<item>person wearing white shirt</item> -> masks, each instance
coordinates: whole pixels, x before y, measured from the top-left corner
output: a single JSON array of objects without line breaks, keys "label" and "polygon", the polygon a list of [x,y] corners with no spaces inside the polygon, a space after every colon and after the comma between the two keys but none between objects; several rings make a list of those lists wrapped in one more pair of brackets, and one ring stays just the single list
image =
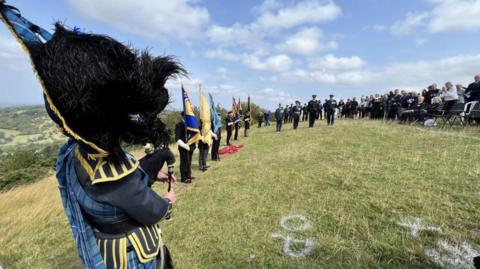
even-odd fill
[{"label": "person wearing white shirt", "polygon": [[458,97],[458,102],[461,103],[465,103],[465,93],[466,89],[464,88],[462,84],[457,84],[456,86]]},{"label": "person wearing white shirt", "polygon": [[444,110],[447,114],[449,112],[458,100],[458,95],[457,90],[451,82],[447,82],[446,84],[445,82],[445,89],[442,91],[441,96],[444,100],[445,101],[444,106]]}]

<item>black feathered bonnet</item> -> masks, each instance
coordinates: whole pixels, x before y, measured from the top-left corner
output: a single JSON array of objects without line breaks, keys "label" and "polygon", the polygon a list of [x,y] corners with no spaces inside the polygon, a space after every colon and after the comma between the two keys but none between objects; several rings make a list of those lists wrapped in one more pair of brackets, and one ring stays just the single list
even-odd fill
[{"label": "black feathered bonnet", "polygon": [[106,156],[115,162],[125,158],[121,145],[123,143],[137,144],[152,143],[156,146],[164,145],[169,142],[169,132],[157,116],[169,102],[169,95],[164,83],[171,77],[185,74],[184,69],[171,56],[153,57],[147,52],[134,50],[107,36],[69,31],[57,22],[52,38],[46,43],[36,43],[28,45],[33,64],[43,85],[46,108],[50,116],[66,134],[80,143],[89,153]]}]

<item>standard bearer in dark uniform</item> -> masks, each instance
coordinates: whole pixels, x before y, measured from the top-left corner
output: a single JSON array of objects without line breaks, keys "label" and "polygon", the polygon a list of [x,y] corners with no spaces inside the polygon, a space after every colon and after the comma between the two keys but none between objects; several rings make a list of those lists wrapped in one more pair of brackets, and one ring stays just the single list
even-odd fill
[{"label": "standard bearer in dark uniform", "polygon": [[333,126],[334,123],[335,113],[338,106],[337,102],[334,98],[334,95],[330,95],[330,99],[326,102],[327,123],[328,126]]},{"label": "standard bearer in dark uniform", "polygon": [[309,115],[308,114],[309,122],[309,128],[313,128],[314,126],[315,121],[317,117],[317,113],[318,113],[320,109],[319,107],[319,103],[316,99],[316,95],[312,95],[312,100],[310,100],[307,107]]},{"label": "standard bearer in dark uniform", "polygon": [[293,129],[297,130],[298,126],[300,119],[302,111],[302,107],[300,101],[296,101],[296,105],[292,107],[293,121]]}]

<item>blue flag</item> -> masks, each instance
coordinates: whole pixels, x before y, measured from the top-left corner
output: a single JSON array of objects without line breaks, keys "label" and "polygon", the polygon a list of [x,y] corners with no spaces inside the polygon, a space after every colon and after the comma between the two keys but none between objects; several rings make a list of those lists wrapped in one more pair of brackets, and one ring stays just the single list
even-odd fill
[{"label": "blue flag", "polygon": [[222,126],[221,120],[216,109],[216,107],[213,98],[211,94],[209,94],[210,102],[210,106],[212,118],[213,122],[214,132],[217,132]]},{"label": "blue flag", "polygon": [[186,127],[187,133],[187,140],[185,144],[190,145],[198,141],[202,138],[200,131],[199,125],[196,118],[191,105],[191,101],[190,100],[187,91],[183,88],[182,84],[182,88],[184,119],[184,123]]},{"label": "blue flag", "polygon": [[40,27],[32,23],[25,18],[21,16],[20,12],[14,7],[7,5],[0,5],[0,12],[1,14],[0,18],[6,23],[9,28],[20,41],[24,44],[34,43],[38,42],[43,43],[51,39],[52,35],[47,31]]}]

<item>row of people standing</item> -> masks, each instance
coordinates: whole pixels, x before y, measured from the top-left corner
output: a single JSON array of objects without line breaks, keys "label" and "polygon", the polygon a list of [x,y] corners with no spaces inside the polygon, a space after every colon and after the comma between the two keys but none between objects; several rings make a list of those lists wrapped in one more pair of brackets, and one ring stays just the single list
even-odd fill
[{"label": "row of people standing", "polygon": [[300,120],[309,122],[309,128],[313,128],[316,120],[322,120],[323,110],[327,119],[327,125],[331,127],[334,123],[334,116],[336,111],[338,107],[337,101],[335,100],[333,95],[330,95],[330,99],[326,100],[324,104],[322,105],[321,101],[317,100],[316,95],[312,95],[312,99],[306,104],[302,106],[300,101],[297,100],[294,105],[287,106],[287,108],[283,108],[282,104],[279,105],[275,112],[276,126],[276,131],[280,132],[284,123],[293,123],[293,128],[297,130]]},{"label": "row of people standing", "polygon": [[[182,120],[177,123],[175,127],[175,140],[178,147],[180,158],[180,170],[181,182],[189,185],[195,177],[192,176],[192,161],[194,152],[197,147],[197,143],[193,143],[189,145],[186,143],[187,139],[187,129],[184,120],[184,113],[181,112]],[[221,140],[221,128],[216,129],[215,131],[213,121],[212,120],[210,135],[212,136],[213,140],[211,144],[211,161],[220,161],[219,155],[219,151]],[[210,144],[202,139],[198,141],[199,157],[198,156],[199,165],[199,170],[204,172],[208,170],[209,166],[207,164],[208,154],[210,150]],[[200,129],[202,129],[203,122],[200,119]]]},{"label": "row of people standing", "polygon": [[229,146],[231,145],[232,135],[234,141],[238,141],[238,137],[239,131],[241,127],[240,123],[243,117],[243,119],[244,137],[248,137],[251,123],[251,114],[249,111],[245,112],[242,116],[241,114],[237,112],[229,111],[227,114],[225,121],[226,125],[227,139],[226,143],[228,147]]}]

